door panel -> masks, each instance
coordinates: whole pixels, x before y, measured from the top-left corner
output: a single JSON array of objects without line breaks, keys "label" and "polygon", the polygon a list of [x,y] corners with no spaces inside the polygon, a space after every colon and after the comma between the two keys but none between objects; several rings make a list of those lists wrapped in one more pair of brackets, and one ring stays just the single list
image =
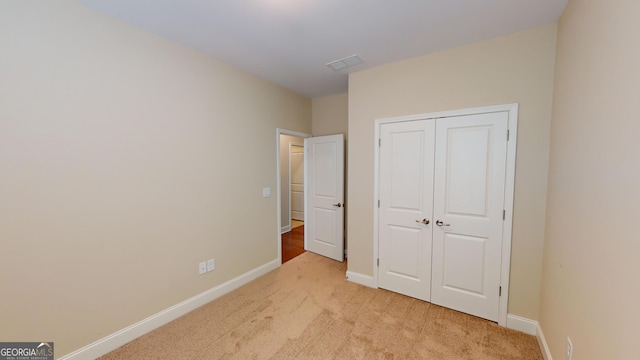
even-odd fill
[{"label": "door panel", "polygon": [[487,239],[484,238],[445,233],[443,257],[444,277],[443,282],[443,286],[448,289],[482,296],[484,292],[484,286],[482,273],[473,270],[484,267],[486,245]]},{"label": "door panel", "polygon": [[389,226],[388,231],[390,243],[388,261],[388,271],[394,275],[408,278],[411,280],[420,281],[420,264],[415,255],[420,252],[421,248],[420,244],[422,240],[421,229],[409,228],[394,226]]},{"label": "door panel", "polygon": [[486,216],[487,206],[486,192],[488,171],[490,168],[489,159],[491,128],[486,126],[470,127],[449,129],[446,149],[448,161],[446,172],[447,184],[445,202],[445,211],[450,214],[463,214],[467,216]]},{"label": "door panel", "polygon": [[408,122],[385,124],[381,126],[380,166],[379,252],[379,263],[378,278],[380,287],[424,300],[430,300],[430,286],[432,225],[420,223],[422,219],[432,220],[433,170],[433,140],[435,128],[433,121],[412,121]]},{"label": "door panel", "polygon": [[309,138],[305,139],[305,194],[306,203],[305,216],[305,250],[313,252],[340,261],[344,261],[344,141],[343,134]]},{"label": "door panel", "polygon": [[[313,210],[313,215],[311,223],[315,224],[314,229],[313,241],[319,244],[332,247],[336,245],[334,237],[336,230],[336,211],[332,209],[324,209],[316,206]],[[317,225],[321,223],[321,227]]]},{"label": "door panel", "polygon": [[456,117],[437,120],[435,143],[436,152],[434,182],[434,219],[443,223],[439,226],[435,224],[433,234],[433,257],[431,302],[494,321],[498,320],[503,218],[506,160],[508,112],[500,112]]},{"label": "door panel", "polygon": [[292,219],[301,221],[304,220],[304,165],[303,167],[304,159],[304,146],[291,146],[291,215]]},{"label": "door panel", "polygon": [[304,187],[299,190],[292,190],[292,219],[295,220],[304,221]]}]

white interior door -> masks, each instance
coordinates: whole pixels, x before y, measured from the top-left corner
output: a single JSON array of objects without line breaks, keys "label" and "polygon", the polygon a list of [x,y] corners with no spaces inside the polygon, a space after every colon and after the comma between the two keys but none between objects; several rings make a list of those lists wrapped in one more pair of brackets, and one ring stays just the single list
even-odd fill
[{"label": "white interior door", "polygon": [[507,144],[508,112],[498,112],[457,117],[437,120],[435,144],[434,211],[432,281],[431,302],[493,321],[498,321],[501,265],[501,259]]},{"label": "white interior door", "polygon": [[380,131],[380,166],[379,253],[378,286],[383,288],[430,302],[432,230],[433,174],[435,121],[409,121],[407,122],[383,124]]},{"label": "white interior door", "polygon": [[291,181],[291,219],[296,220],[304,221],[304,146],[291,145],[290,149],[290,159],[291,173],[290,177]]},{"label": "white interior door", "polygon": [[390,290],[494,321],[500,321],[500,290],[504,259],[503,254],[505,194],[507,175],[509,111],[497,111],[469,115],[447,116],[428,119],[403,119],[396,122],[384,122],[379,125],[380,144],[378,152],[378,240],[378,286]]},{"label": "white interior door", "polygon": [[305,169],[305,250],[313,252],[340,261],[344,261],[344,138],[342,134],[327,136],[305,138],[305,159],[304,163]]}]

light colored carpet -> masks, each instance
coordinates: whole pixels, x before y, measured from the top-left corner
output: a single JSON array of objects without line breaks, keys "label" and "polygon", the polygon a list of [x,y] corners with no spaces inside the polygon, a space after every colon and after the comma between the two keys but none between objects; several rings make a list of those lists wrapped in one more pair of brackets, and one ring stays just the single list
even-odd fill
[{"label": "light colored carpet", "polygon": [[304,225],[304,222],[302,221],[296,220],[292,220],[291,223],[291,228],[293,229],[298,227]]},{"label": "light colored carpet", "polygon": [[284,264],[278,269],[106,355],[101,359],[362,359],[499,359],[538,360],[542,358],[536,339],[532,336],[503,328],[494,323],[384,290],[367,288],[345,280],[346,265],[307,252]]}]

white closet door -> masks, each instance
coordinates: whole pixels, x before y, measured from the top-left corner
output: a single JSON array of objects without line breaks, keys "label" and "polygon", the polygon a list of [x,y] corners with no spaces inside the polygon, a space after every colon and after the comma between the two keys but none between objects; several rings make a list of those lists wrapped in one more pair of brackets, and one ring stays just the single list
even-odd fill
[{"label": "white closet door", "polygon": [[433,251],[431,302],[497,322],[499,313],[499,297],[506,164],[508,116],[507,111],[440,119],[436,120],[435,155]]},{"label": "white closet door", "polygon": [[434,155],[434,146],[433,142],[435,126],[434,121],[411,121],[385,124],[381,125],[379,196],[380,201],[379,220],[379,252],[378,285],[383,288],[427,301],[430,300],[432,230],[433,159]]}]

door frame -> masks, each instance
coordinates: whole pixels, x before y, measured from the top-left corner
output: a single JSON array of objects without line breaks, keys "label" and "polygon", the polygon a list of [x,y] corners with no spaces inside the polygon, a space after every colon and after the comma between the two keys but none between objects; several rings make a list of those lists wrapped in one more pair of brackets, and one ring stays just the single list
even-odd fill
[{"label": "door frame", "polygon": [[311,137],[311,134],[295,131],[280,128],[276,128],[276,186],[277,220],[276,224],[277,228],[276,234],[277,256],[280,266],[282,262],[282,250],[281,235],[282,237],[281,228],[282,230],[281,221],[282,201],[281,196],[282,192],[281,183],[281,169],[280,152],[281,144],[280,139],[281,135],[288,135],[303,138],[307,138]]},{"label": "door frame", "polygon": [[379,256],[379,210],[378,206],[379,196],[379,174],[380,149],[379,144],[381,124],[422,120],[432,120],[443,118],[497,112],[508,112],[509,141],[507,143],[507,157],[505,179],[505,196],[504,200],[505,218],[503,222],[503,238],[501,260],[501,269],[500,280],[502,292],[499,302],[499,313],[498,324],[507,327],[510,264],[511,254],[513,211],[515,178],[518,111],[518,103],[472,108],[404,116],[375,119],[374,153],[374,214],[373,229],[374,233],[373,240],[373,285],[378,289],[378,271],[377,260]]}]

